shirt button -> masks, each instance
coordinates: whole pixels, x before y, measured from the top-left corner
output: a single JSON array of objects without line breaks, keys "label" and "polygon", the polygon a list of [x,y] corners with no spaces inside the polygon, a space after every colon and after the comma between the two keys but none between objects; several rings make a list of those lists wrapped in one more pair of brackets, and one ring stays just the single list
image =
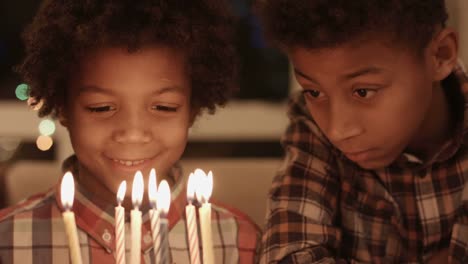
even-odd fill
[{"label": "shirt button", "polygon": [[152,238],[150,232],[147,232],[144,236],[143,238],[145,243],[148,244],[152,242]]},{"label": "shirt button", "polygon": [[106,229],[105,229],[103,234],[102,237],[103,240],[108,243],[111,241],[112,237],[112,236],[108,230]]}]

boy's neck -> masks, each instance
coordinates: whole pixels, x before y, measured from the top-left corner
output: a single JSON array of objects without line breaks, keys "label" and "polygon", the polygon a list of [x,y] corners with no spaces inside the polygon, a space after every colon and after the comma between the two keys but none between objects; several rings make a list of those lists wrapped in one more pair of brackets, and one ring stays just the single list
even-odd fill
[{"label": "boy's neck", "polygon": [[[78,180],[81,187],[85,189],[85,191],[92,195],[91,199],[94,204],[99,207],[103,210],[105,210],[110,206],[114,207],[117,206],[116,193],[111,191],[100,181],[93,176],[88,173],[87,170],[80,165],[79,168]],[[128,211],[134,208],[131,200],[131,196],[126,196],[122,204],[122,205]],[[147,195],[143,195],[143,200],[140,209],[149,207],[149,203]],[[127,193],[131,193],[131,189],[130,192],[127,188]]]},{"label": "boy's neck", "polygon": [[[422,125],[416,134],[414,139],[408,146],[407,150],[423,159],[427,159],[436,153],[440,148],[453,134],[456,123],[450,104],[450,99],[445,92],[440,82],[438,82],[433,85],[433,94],[430,108]],[[444,89],[451,89],[454,87],[447,87]]]}]

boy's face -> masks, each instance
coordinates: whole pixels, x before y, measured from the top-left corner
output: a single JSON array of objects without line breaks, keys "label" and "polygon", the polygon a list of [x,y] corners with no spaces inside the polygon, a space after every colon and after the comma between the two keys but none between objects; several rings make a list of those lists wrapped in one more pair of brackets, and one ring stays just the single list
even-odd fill
[{"label": "boy's face", "polygon": [[375,41],[368,41],[327,49],[309,50],[298,47],[288,51],[290,58],[295,69],[296,78],[303,88],[308,108],[315,121],[329,140],[349,158],[364,168],[369,169],[381,168],[394,161],[419,133],[431,105],[433,97],[432,93],[433,79],[431,75],[431,69],[428,65],[426,54],[419,59],[408,51],[390,47],[383,42]]},{"label": "boy's face", "polygon": [[190,83],[185,68],[184,56],[170,49],[159,47],[146,47],[135,53],[128,53],[125,49],[115,48],[101,49],[82,59],[80,66],[68,89],[67,109],[65,111],[63,124],[68,128],[72,144],[81,166],[79,172],[88,178],[95,179],[110,190],[116,192],[121,181],[125,180],[131,185],[135,171],[142,170],[146,182],[150,168],[156,168],[159,181],[166,175],[169,169],[181,156],[186,144],[188,130],[191,124],[190,96],[191,92]]}]

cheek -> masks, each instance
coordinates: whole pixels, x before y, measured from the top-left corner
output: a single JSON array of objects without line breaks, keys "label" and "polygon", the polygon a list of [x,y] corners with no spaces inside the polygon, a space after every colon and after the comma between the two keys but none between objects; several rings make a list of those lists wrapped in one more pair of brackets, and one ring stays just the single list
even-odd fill
[{"label": "cheek", "polygon": [[69,133],[71,142],[75,151],[79,149],[91,149],[96,148],[103,144],[103,142],[110,132],[110,131],[106,122],[99,121],[95,121],[84,118],[78,114],[76,114],[70,119],[68,129]]},{"label": "cheek", "polygon": [[76,126],[70,134],[70,138],[73,148],[75,152],[84,152],[91,151],[97,154],[97,149],[102,145],[101,138],[102,138],[102,134],[99,129],[89,129],[86,127]]},{"label": "cheek", "polygon": [[373,113],[372,121],[367,121],[368,127],[368,131],[385,142],[389,143],[393,141],[395,145],[403,145],[407,144],[421,125],[423,121],[430,103],[430,99],[427,94],[415,93],[411,94],[403,92],[398,95],[389,95],[379,107],[379,109],[375,109]]},{"label": "cheek", "polygon": [[306,101],[306,106],[309,113],[312,117],[319,128],[324,132],[326,132],[326,127],[327,129],[329,121],[329,117],[328,110],[323,106],[319,107],[310,103]]},{"label": "cheek", "polygon": [[157,131],[155,135],[156,137],[160,137],[162,142],[165,144],[168,149],[174,152],[183,152],[188,138],[189,118],[184,116],[184,117],[173,120],[170,122],[168,122]]}]

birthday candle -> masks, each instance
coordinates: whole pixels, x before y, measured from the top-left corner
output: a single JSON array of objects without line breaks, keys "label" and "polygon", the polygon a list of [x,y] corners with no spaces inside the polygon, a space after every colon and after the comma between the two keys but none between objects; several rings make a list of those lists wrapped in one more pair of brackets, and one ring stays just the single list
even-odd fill
[{"label": "birthday candle", "polygon": [[196,218],[196,210],[193,204],[195,193],[195,189],[198,182],[196,178],[195,174],[191,173],[188,180],[187,187],[187,197],[188,203],[185,209],[186,213],[187,229],[189,241],[190,259],[190,264],[200,264],[200,259],[199,246],[197,225]]},{"label": "birthday candle", "polygon": [[115,223],[116,245],[116,264],[125,264],[125,209],[121,205],[125,195],[126,191],[126,181],[123,181],[120,185],[118,190],[117,197],[117,202],[118,206],[115,209]]},{"label": "birthday candle", "polygon": [[169,186],[166,180],[162,180],[160,184],[158,190],[158,210],[160,214],[160,223],[161,223],[160,227],[161,249],[161,264],[170,264],[171,262],[169,249],[168,230],[168,223],[167,214],[169,210],[170,206],[171,199],[171,195]]},{"label": "birthday candle", "polygon": [[142,214],[138,207],[141,205],[144,185],[143,180],[143,176],[141,171],[137,171],[134,177],[132,188],[132,201],[134,208],[131,212],[131,252],[130,250],[131,258],[131,264],[141,264],[141,246],[142,218]]},{"label": "birthday candle", "polygon": [[74,213],[71,210],[73,203],[75,190],[73,177],[71,172],[67,172],[62,179],[61,186],[61,199],[62,205],[65,210],[62,214],[63,219],[68,240],[69,247],[71,256],[71,260],[72,264],[82,264],[82,260],[78,236]]},{"label": "birthday candle", "polygon": [[149,214],[151,222],[151,226],[153,242],[153,249],[155,257],[155,263],[160,263],[160,220],[159,213],[157,209],[157,190],[156,177],[156,173],[153,168],[150,173],[148,188],[148,192],[149,200],[151,207]]},{"label": "birthday candle", "polygon": [[211,170],[207,177],[203,170],[197,169],[194,174],[200,174],[200,183],[196,190],[197,197],[202,204],[199,210],[201,231],[203,252],[203,264],[214,264],[214,251],[212,238],[211,219],[211,204],[209,203],[209,199],[211,195],[213,186],[213,178]]}]

